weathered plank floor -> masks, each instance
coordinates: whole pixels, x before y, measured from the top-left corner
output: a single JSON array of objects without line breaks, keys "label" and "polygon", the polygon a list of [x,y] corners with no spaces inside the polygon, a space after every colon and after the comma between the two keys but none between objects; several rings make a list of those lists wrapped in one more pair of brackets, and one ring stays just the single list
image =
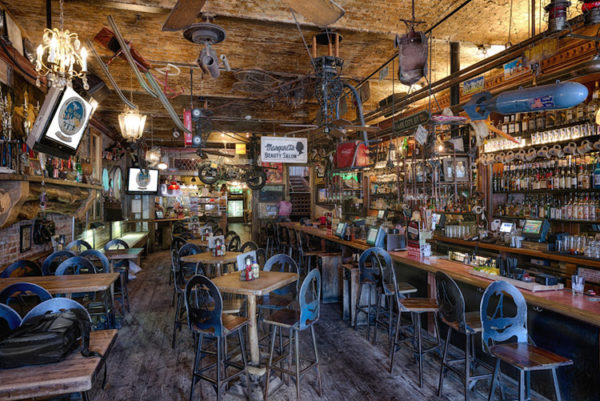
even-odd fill
[{"label": "weathered plank floor", "polygon": [[[144,261],[143,270],[130,285],[131,312],[120,330],[117,342],[108,358],[108,375],[106,389],[100,389],[98,379],[90,399],[97,401],[145,400],[183,400],[188,398],[189,394],[193,354],[192,336],[186,326],[178,334],[176,349],[170,347],[174,310],[171,304],[172,288],[168,285],[169,255],[167,251],[153,254]],[[322,308],[322,317],[316,326],[323,381],[324,396],[320,399],[315,389],[316,382],[314,374],[308,373],[301,382],[302,398],[306,400],[322,399],[329,400],[438,400],[437,388],[440,357],[431,354],[425,357],[425,375],[423,389],[417,386],[417,367],[411,354],[406,347],[397,353],[394,375],[388,374],[387,336],[380,332],[377,347],[366,341],[364,330],[353,331],[341,318],[337,306],[327,305]],[[464,400],[462,385],[456,376],[448,373],[444,388],[444,400]],[[290,386],[282,386],[270,396],[270,400],[295,400],[295,386],[292,381]],[[309,331],[301,339],[301,352],[305,352],[307,357],[312,357]],[[480,383],[476,388],[482,392],[472,393],[471,399],[485,399],[483,392],[487,391],[487,383]],[[216,399],[215,392],[207,384],[202,383],[204,399]],[[199,383],[196,388],[195,399],[200,400]],[[225,399],[237,399],[228,394]]]}]

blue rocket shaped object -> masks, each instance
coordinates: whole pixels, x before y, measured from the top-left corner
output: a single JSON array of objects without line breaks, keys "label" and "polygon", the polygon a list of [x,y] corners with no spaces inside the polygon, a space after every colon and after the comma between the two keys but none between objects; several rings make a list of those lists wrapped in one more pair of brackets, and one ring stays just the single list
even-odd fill
[{"label": "blue rocket shaped object", "polygon": [[533,112],[549,110],[571,108],[583,102],[588,97],[588,91],[587,87],[579,83],[573,82],[566,82],[504,92],[494,97],[490,92],[484,92],[473,95],[469,102],[464,107],[464,109],[472,120],[483,120],[488,118],[490,112],[497,112],[501,114],[512,114],[526,112]]}]

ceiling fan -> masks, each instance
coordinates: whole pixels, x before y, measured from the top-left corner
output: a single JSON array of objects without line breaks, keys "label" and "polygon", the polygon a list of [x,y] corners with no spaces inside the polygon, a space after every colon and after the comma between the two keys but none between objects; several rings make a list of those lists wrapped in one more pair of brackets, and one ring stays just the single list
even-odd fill
[{"label": "ceiling fan", "polygon": [[194,23],[201,10],[205,4],[207,0],[178,0],[162,27],[162,31],[177,31],[185,29]]}]

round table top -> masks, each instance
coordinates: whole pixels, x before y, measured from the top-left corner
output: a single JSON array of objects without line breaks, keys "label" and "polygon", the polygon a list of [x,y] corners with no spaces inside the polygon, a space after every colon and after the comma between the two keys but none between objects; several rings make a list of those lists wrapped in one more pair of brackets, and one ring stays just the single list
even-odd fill
[{"label": "round table top", "polygon": [[187,240],[187,243],[189,243],[202,247],[208,247],[208,240],[196,239],[190,239],[192,240]]},{"label": "round table top", "polygon": [[181,261],[188,263],[196,263],[201,262],[205,264],[213,264],[232,263],[237,261],[237,256],[242,254],[239,252],[226,252],[224,256],[214,256],[212,252],[206,252],[198,254],[181,257]]}]

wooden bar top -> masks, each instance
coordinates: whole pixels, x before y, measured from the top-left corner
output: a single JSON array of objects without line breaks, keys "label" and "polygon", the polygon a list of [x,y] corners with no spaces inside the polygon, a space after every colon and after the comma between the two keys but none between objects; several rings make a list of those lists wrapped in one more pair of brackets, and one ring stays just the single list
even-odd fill
[{"label": "wooden bar top", "polygon": [[63,276],[42,276],[22,277],[0,278],[0,291],[13,283],[27,282],[39,285],[44,288],[53,295],[58,294],[70,294],[80,292],[91,292],[106,291],[117,279],[120,273],[99,273],[97,274],[65,275]]},{"label": "wooden bar top", "polygon": [[[92,388],[94,378],[100,367],[101,357],[83,357],[78,349],[70,354],[65,360],[57,363],[24,367],[11,369],[0,369],[0,400],[17,400],[50,396],[87,391]],[[106,357],[117,337],[117,330],[99,330],[90,332],[90,351],[97,352]]]},{"label": "wooden bar top", "polygon": [[[600,326],[600,302],[589,301],[590,297],[584,296],[572,296],[570,289],[534,293],[530,291],[520,289],[529,304],[541,307],[561,314],[566,315],[596,326]],[[443,271],[456,280],[467,284],[485,289],[493,281],[488,279],[469,274],[470,266],[457,262],[448,260],[446,256],[435,256],[417,259],[409,257],[407,251],[401,252],[389,252],[395,262],[413,267],[433,273]],[[332,235],[328,235],[326,230],[314,227],[302,226],[297,223],[280,223],[292,229],[300,230],[308,234],[347,246],[355,249],[364,250],[370,247],[366,243],[359,241],[346,241]],[[536,251],[525,250],[533,252],[544,253]],[[464,241],[471,244],[474,242]]]}]

